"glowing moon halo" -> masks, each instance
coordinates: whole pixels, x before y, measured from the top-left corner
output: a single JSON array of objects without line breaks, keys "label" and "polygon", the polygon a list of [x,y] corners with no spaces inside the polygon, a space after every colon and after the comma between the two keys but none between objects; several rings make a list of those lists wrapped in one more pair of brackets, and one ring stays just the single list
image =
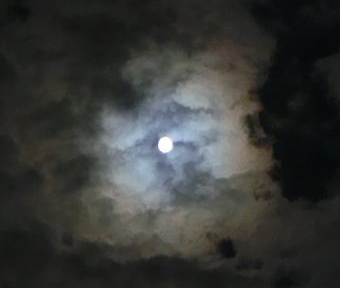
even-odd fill
[{"label": "glowing moon halo", "polygon": [[173,148],[173,142],[170,138],[165,136],[160,138],[158,144],[158,149],[163,153],[170,153]]}]

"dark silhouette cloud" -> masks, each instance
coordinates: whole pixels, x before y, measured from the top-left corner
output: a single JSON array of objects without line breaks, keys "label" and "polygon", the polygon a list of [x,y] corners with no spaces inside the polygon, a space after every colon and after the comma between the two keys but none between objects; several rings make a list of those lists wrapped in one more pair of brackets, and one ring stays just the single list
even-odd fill
[{"label": "dark silhouette cloud", "polygon": [[233,243],[231,239],[224,239],[220,240],[217,246],[217,248],[219,252],[223,257],[227,259],[234,258],[236,255],[237,254]]},{"label": "dark silhouette cloud", "polygon": [[298,287],[301,283],[300,282],[299,276],[297,272],[293,270],[291,271],[283,271],[281,270],[276,272],[274,278],[273,283],[274,287],[281,288]]},{"label": "dark silhouette cloud", "polygon": [[[334,178],[339,167],[339,155],[336,148],[339,144],[339,114],[332,94],[327,83],[327,75],[318,72],[315,66],[317,61],[335,53],[338,49],[339,43],[339,21],[324,23],[306,12],[318,8],[318,3],[313,4],[303,1],[297,4],[272,1],[262,5],[255,4],[254,13],[260,21],[265,29],[277,39],[276,50],[273,56],[273,63],[268,72],[267,80],[258,90],[259,97],[264,109],[260,114],[260,121],[265,131],[273,140],[273,156],[278,160],[273,171],[273,177],[281,183],[283,195],[290,200],[302,198],[314,201],[319,201],[329,196],[328,183]],[[326,6],[330,1],[324,1]]]},{"label": "dark silhouette cloud", "polygon": [[0,263],[1,271],[0,284],[4,287],[61,287],[93,287],[104,286],[153,287],[168,287],[168,285],[190,287],[204,287],[212,285],[216,287],[226,287],[226,285],[234,287],[246,287],[243,285],[250,285],[256,287],[265,287],[259,279],[249,279],[231,274],[219,269],[202,269],[195,262],[175,258],[159,257],[132,263],[120,264],[108,259],[102,258],[104,250],[97,246],[84,243],[78,252],[63,252],[55,250],[52,242],[53,234],[45,227],[33,224],[28,229],[18,229],[2,230],[0,234],[0,241],[1,247],[0,252],[1,258]]}]

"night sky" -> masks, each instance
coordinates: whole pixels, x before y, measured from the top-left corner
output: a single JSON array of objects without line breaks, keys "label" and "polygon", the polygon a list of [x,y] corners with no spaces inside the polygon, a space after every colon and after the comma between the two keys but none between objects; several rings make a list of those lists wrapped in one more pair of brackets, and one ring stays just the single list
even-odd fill
[{"label": "night sky", "polygon": [[[60,0],[0,0],[0,288],[233,288],[340,288],[340,2],[336,0],[284,1],[280,0]],[[173,140],[173,151],[161,154],[156,145],[163,135]]]}]

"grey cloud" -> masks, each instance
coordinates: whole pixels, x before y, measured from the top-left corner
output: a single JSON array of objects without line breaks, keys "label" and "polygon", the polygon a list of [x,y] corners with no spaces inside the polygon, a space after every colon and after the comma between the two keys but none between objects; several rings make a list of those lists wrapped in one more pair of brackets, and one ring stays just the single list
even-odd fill
[{"label": "grey cloud", "polygon": [[205,287],[210,284],[216,287],[243,287],[251,285],[253,287],[268,287],[265,283],[256,278],[250,279],[227,272],[220,268],[209,270],[202,268],[195,262],[174,258],[158,257],[132,263],[119,264],[109,259],[102,258],[98,255],[106,254],[106,247],[84,243],[77,252],[63,252],[55,250],[50,238],[54,235],[45,227],[34,224],[26,229],[20,229],[2,230],[0,234],[1,250],[1,273],[0,284],[5,287],[41,287],[45,286],[54,287],[96,287],[100,286],[157,287]]},{"label": "grey cloud", "polygon": [[75,158],[67,161],[63,163],[59,163],[54,169],[55,186],[57,191],[68,194],[76,193],[79,189],[80,190],[87,185],[91,185],[91,180],[90,178],[92,169],[94,169],[95,165],[95,161],[91,157],[84,155],[80,155]]}]

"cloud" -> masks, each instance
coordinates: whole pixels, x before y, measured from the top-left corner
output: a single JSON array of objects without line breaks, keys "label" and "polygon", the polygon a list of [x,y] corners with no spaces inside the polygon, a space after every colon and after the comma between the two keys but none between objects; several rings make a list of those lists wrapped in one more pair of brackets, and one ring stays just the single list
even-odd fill
[{"label": "cloud", "polygon": [[[319,60],[337,51],[339,43],[338,38],[338,22],[325,23],[318,17],[313,16],[306,12],[317,8],[312,5],[302,5],[279,4],[276,0],[266,5],[256,7],[255,12],[266,27],[273,27],[271,34],[277,37],[276,52],[273,57],[273,64],[269,71],[267,80],[258,90],[259,98],[263,106],[263,110],[260,114],[260,121],[265,131],[273,140],[273,156],[278,161],[274,168],[273,176],[281,185],[283,195],[292,201],[301,198],[316,201],[329,197],[327,185],[333,179],[338,167],[339,159],[335,148],[339,142],[336,136],[338,129],[338,112],[335,106],[334,99],[330,94],[325,75],[317,72],[316,65]],[[324,1],[325,5],[329,5],[329,1]],[[267,14],[274,18],[265,18]],[[268,23],[275,23],[274,27]]]},{"label": "cloud", "polygon": [[[133,51],[130,58],[122,69],[122,75],[135,90],[145,97],[135,112],[129,113],[104,106],[101,116],[101,134],[97,143],[87,149],[99,158],[103,186],[100,193],[115,201],[116,216],[125,220],[128,233],[123,236],[128,242],[139,234],[141,224],[148,233],[138,236],[144,238],[143,243],[153,235],[162,243],[160,250],[151,251],[142,249],[142,255],[182,253],[188,257],[199,257],[206,254],[210,248],[204,236],[208,228],[220,234],[221,230],[213,222],[228,221],[234,225],[238,225],[237,217],[232,216],[238,210],[246,213],[246,207],[255,201],[254,190],[270,189],[271,184],[266,172],[271,163],[270,154],[267,149],[253,146],[248,140],[243,120],[245,116],[256,112],[256,104],[249,99],[248,91],[255,81],[247,72],[257,70],[235,51],[231,49],[228,57],[225,51],[218,52],[215,48],[189,56],[177,46],[169,45],[160,47],[154,43],[148,45],[141,50]],[[157,140],[164,135],[172,137],[175,149],[167,155],[161,155],[157,149]],[[152,213],[152,221],[148,223],[137,221],[146,213]],[[253,177],[257,178],[256,188],[254,187]],[[238,176],[243,180],[243,184],[237,181]],[[216,205],[219,201],[226,206]],[[197,244],[191,244],[196,237]],[[178,232],[168,233],[170,229]]]},{"label": "cloud", "polygon": [[97,287],[102,285],[107,286],[150,287],[206,287],[206,285],[214,285],[214,287],[244,287],[248,285],[256,287],[267,287],[265,283],[256,279],[250,279],[225,272],[220,269],[206,270],[193,261],[189,261],[176,258],[159,257],[140,261],[122,264],[97,256],[106,252],[104,247],[84,243],[77,252],[63,252],[55,250],[51,241],[51,232],[45,227],[35,225],[27,229],[14,229],[1,231],[0,236],[1,249],[0,253],[2,257],[0,261],[1,271],[0,284],[4,287],[41,287],[45,286],[52,287],[57,287],[61,285],[65,287]]},{"label": "cloud", "polygon": [[[258,51],[263,48],[270,53],[272,42],[257,27],[243,9],[243,4],[230,3],[231,12],[218,1],[212,2],[208,12],[190,1],[183,3],[181,8],[166,0],[158,4],[151,2],[136,13],[131,2],[113,4],[103,1],[95,5],[85,1],[82,5],[61,3],[47,6],[40,0],[8,7],[21,20],[17,21],[11,16],[3,27],[7,40],[2,48],[3,60],[12,72],[3,77],[3,86],[11,97],[3,100],[5,129],[15,141],[18,165],[13,172],[5,170],[3,182],[10,194],[25,190],[27,197],[12,196],[11,208],[20,203],[28,219],[43,222],[60,238],[69,239],[66,243],[107,243],[112,249],[111,257],[118,261],[145,258],[161,255],[188,257],[208,257],[216,252],[216,243],[210,243],[206,236],[209,231],[222,239],[233,231],[225,232],[226,226],[217,224],[229,220],[232,225],[238,226],[238,213],[247,214],[247,208],[256,204],[253,191],[272,184],[265,173],[271,162],[269,150],[250,145],[242,118],[257,111],[257,104],[250,99],[249,91],[255,86],[258,72],[269,63],[269,58]],[[157,139],[164,134],[171,136],[175,144],[174,152],[163,158],[156,149]],[[242,24],[253,32],[234,33],[236,17],[243,18]],[[18,213],[12,213],[16,223],[25,223],[25,218]],[[255,42],[254,33],[262,40],[263,45]],[[6,216],[12,217],[8,208]]]},{"label": "cloud", "polygon": [[[335,287],[339,280],[337,272],[339,206],[338,185],[338,70],[338,13],[329,0],[316,4],[290,4],[273,1],[146,1],[143,5],[134,1],[31,1],[0,2],[0,85],[3,96],[0,100],[0,202],[4,203],[0,212],[0,287],[99,287],[103,286],[176,287]],[[165,134],[174,140],[174,151],[165,155],[157,151],[157,140]]]}]

